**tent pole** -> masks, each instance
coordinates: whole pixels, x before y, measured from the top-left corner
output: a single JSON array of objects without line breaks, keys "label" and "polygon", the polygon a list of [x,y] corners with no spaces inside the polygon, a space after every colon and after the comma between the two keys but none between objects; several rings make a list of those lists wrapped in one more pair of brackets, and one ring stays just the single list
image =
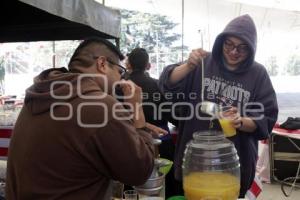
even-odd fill
[{"label": "tent pole", "polygon": [[181,32],[182,36],[182,40],[181,43],[182,41],[181,48],[182,48],[181,51],[182,51],[181,53],[182,55],[181,56],[181,60],[183,63],[184,55],[184,0],[182,0],[182,34]]},{"label": "tent pole", "polygon": [[55,41],[52,42],[52,47],[53,53],[52,60],[53,68],[57,67],[56,66],[56,52],[55,45]]}]

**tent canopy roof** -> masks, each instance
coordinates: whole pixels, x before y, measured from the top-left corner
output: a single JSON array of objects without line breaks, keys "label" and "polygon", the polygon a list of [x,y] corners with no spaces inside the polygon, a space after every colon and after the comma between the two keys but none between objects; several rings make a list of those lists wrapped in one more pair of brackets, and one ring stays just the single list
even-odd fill
[{"label": "tent canopy roof", "polygon": [[108,8],[92,0],[51,0],[47,1],[35,0],[2,0],[1,5],[2,10],[0,20],[1,25],[0,32],[0,42],[17,42],[38,41],[61,40],[77,40],[92,36],[97,36],[109,39],[116,39],[120,37],[120,21],[121,17],[119,11]]}]

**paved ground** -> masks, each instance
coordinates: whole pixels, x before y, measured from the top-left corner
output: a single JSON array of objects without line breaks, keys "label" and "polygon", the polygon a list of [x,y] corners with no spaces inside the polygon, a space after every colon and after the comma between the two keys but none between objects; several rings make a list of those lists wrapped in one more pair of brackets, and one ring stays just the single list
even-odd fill
[{"label": "paved ground", "polygon": [[262,192],[257,199],[258,200],[299,200],[300,198],[300,189],[298,188],[294,189],[292,192],[290,197],[285,197],[280,188],[280,186],[281,185],[273,183],[275,184],[263,184],[263,190]]}]

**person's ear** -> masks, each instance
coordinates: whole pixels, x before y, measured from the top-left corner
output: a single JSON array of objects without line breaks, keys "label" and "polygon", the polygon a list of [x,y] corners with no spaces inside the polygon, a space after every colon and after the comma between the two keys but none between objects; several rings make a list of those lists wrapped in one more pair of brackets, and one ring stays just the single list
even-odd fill
[{"label": "person's ear", "polygon": [[151,64],[149,62],[146,67],[146,70],[149,70],[151,68]]},{"label": "person's ear", "polygon": [[127,71],[128,70],[132,70],[132,67],[128,60],[127,60],[125,64],[126,66]]},{"label": "person's ear", "polygon": [[99,73],[103,74],[107,74],[108,67],[106,63],[107,62],[105,57],[102,56],[97,59],[96,68]]}]

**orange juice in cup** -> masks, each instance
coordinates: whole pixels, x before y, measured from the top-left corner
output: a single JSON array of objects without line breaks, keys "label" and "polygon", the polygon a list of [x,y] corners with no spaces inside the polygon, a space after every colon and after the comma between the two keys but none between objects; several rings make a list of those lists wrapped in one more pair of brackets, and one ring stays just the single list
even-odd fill
[{"label": "orange juice in cup", "polygon": [[233,124],[232,124],[230,119],[226,118],[221,118],[220,117],[219,122],[222,128],[223,132],[226,137],[231,137],[235,135],[236,135],[236,130],[233,126]]},{"label": "orange juice in cup", "polygon": [[222,106],[224,107],[220,107],[219,119],[218,119],[224,134],[227,137],[231,137],[235,135],[236,135],[236,130],[233,125],[232,122],[232,114],[234,114],[231,109],[234,107],[230,106]]}]

